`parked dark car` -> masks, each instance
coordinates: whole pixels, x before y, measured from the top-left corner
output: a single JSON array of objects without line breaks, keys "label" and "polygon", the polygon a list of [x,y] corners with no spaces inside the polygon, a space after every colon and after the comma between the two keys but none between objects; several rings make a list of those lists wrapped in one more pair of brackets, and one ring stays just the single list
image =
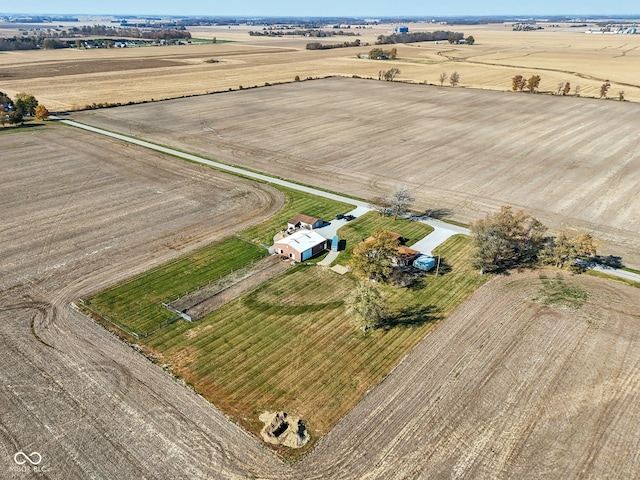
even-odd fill
[{"label": "parked dark car", "polygon": [[344,215],[342,214],[337,214],[336,216],[335,214],[335,219],[338,220],[343,219],[344,217]]},{"label": "parked dark car", "polygon": [[343,219],[344,218],[347,221],[351,221],[355,219],[356,217],[352,215],[344,215]]}]

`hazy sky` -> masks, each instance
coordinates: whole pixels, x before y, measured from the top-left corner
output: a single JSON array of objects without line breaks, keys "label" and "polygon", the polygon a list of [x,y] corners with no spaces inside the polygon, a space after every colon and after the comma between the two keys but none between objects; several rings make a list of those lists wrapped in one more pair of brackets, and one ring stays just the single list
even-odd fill
[{"label": "hazy sky", "polygon": [[535,2],[516,2],[512,0],[380,0],[321,0],[317,1],[293,0],[266,1],[262,0],[211,1],[195,0],[112,0],[105,1],[69,0],[39,0],[15,1],[1,0],[0,12],[6,13],[91,14],[193,15],[282,16],[416,16],[467,15],[540,15],[563,14],[571,15],[590,14],[640,14],[639,0],[614,0],[605,2],[598,0],[565,1],[559,0],[539,0]]}]

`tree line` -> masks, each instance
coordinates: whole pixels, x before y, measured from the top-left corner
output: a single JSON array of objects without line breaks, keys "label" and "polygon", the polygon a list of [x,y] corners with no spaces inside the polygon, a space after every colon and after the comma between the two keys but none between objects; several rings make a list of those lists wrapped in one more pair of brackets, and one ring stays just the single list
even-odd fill
[{"label": "tree line", "polygon": [[[515,75],[512,79],[511,89],[514,91],[527,91],[534,94],[541,82],[541,76],[536,74],[528,78],[528,79],[521,75]],[[570,94],[572,87],[570,82],[566,81],[567,82],[558,82],[555,94],[565,96]],[[608,93],[611,86],[609,80],[605,80],[599,90],[599,98],[608,98]],[[579,97],[581,89],[580,85],[575,85],[574,90],[574,95]],[[618,101],[624,101],[624,96],[625,92],[622,90],[618,92]]]},{"label": "tree line", "polygon": [[[189,31],[178,29],[148,29],[115,27],[98,25],[93,27],[85,26],[81,28],[73,27],[67,32],[42,32],[37,35],[18,37],[17,36],[0,38],[0,51],[32,50],[41,49],[54,49],[69,48],[77,46],[76,41],[65,40],[64,37],[93,36],[99,35],[107,37],[137,38],[145,40],[161,40],[190,39],[191,35]],[[96,44],[96,39],[87,39],[87,43]]]},{"label": "tree line", "polygon": [[535,218],[521,210],[515,211],[510,206],[503,206],[499,211],[475,222],[471,227],[475,250],[472,263],[481,273],[502,272],[515,268],[548,265],[575,270],[583,269],[575,259],[596,256],[596,242],[589,233],[570,234],[564,231],[555,236],[547,234],[547,227]]},{"label": "tree line", "polygon": [[431,41],[449,41],[453,43],[464,38],[464,33],[460,32],[446,31],[435,31],[433,32],[418,32],[396,33],[389,35],[379,35],[377,38],[376,44],[381,45],[385,44],[408,43]]},{"label": "tree line", "polygon": [[191,33],[185,27],[167,28],[158,28],[118,27],[103,25],[96,25],[90,26],[86,25],[79,28],[75,26],[69,30],[69,36],[97,36],[120,37],[148,39],[152,40],[165,39],[191,39]]},{"label": "tree line", "polygon": [[335,43],[323,44],[319,42],[311,42],[306,44],[306,50],[324,50],[337,48],[356,47],[361,45],[360,39],[356,39],[355,41],[351,42]]},{"label": "tree line", "polygon": [[41,39],[34,37],[23,37],[19,38],[14,36],[15,37],[0,38],[0,51],[7,51],[30,50],[35,50],[40,48],[41,43]]},{"label": "tree line", "polygon": [[315,37],[320,38],[336,36],[355,36],[359,34],[352,32],[346,32],[343,30],[331,31],[316,29],[279,30],[265,29],[261,31],[254,31],[252,30],[248,32],[250,36],[266,36],[270,37],[291,36]]}]

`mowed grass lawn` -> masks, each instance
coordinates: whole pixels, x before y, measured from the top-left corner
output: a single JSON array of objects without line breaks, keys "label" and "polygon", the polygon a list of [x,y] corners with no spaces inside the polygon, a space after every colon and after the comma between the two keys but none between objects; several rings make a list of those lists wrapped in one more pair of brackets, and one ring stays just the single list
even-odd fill
[{"label": "mowed grass lawn", "polygon": [[156,329],[165,322],[175,317],[173,313],[162,307],[162,303],[170,301],[183,294],[194,290],[224,276],[237,269],[267,255],[267,251],[262,247],[234,237],[221,242],[217,242],[195,251],[186,256],[84,300],[89,307],[114,323],[141,336],[145,336]]},{"label": "mowed grass lawn", "polygon": [[167,302],[203,286],[247,265],[267,255],[267,250],[261,245],[268,246],[273,244],[273,236],[279,231],[285,228],[289,219],[298,213],[302,213],[330,220],[336,214],[352,209],[352,205],[318,197],[278,186],[286,196],[286,201],[282,210],[272,217],[241,232],[238,237],[233,237],[204,247],[176,260],[86,299],[89,308],[126,331],[144,337],[175,317],[173,313],[162,307],[162,302]]},{"label": "mowed grass lawn", "polygon": [[352,275],[341,276],[319,266],[302,264],[207,316],[196,324],[178,322],[146,339],[144,343],[159,360],[172,366],[173,370],[218,407],[256,435],[262,426],[257,417],[264,411],[282,410],[300,415],[311,433],[312,441],[303,449],[296,451],[279,450],[288,458],[294,458],[306,451],[361,399],[367,390],[380,382],[407,352],[411,350],[437,322],[445,317],[485,280],[470,265],[471,242],[468,237],[456,236],[439,248],[438,252],[446,261],[446,272],[436,277],[434,273],[427,274],[411,288],[381,287],[392,313],[386,328],[363,333],[345,311],[343,301],[358,282]]},{"label": "mowed grass lawn", "polygon": [[[440,274],[427,273],[409,288],[380,285],[391,312],[386,327],[363,333],[345,310],[344,300],[356,286],[357,280],[352,274],[340,275],[313,264],[300,264],[194,323],[179,320],[140,340],[143,348],[160,362],[165,364],[223,411],[256,435],[263,425],[257,417],[264,411],[282,410],[301,416],[313,439],[301,450],[278,449],[286,458],[295,458],[305,452],[363,397],[366,391],[380,382],[405,354],[485,280],[470,265],[471,242],[468,237],[456,236],[451,238],[436,251],[443,259]],[[273,218],[240,232],[241,238],[234,237],[212,245],[90,298],[91,309],[139,333],[149,332],[173,315],[160,306],[163,301],[195,288],[264,255],[266,250],[258,244],[270,244],[274,234],[285,226],[287,220],[298,212],[330,219],[337,213],[350,210],[352,206],[284,189],[288,197],[285,208]],[[339,233],[347,242],[347,249],[338,259],[344,264],[357,243],[377,230],[388,229],[403,235],[410,245],[432,231],[428,225],[369,213],[344,226]]]}]

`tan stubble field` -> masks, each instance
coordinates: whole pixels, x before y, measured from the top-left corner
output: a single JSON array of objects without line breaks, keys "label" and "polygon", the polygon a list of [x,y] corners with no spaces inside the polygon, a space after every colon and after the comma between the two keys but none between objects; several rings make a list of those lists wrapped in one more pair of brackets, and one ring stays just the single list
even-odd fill
[{"label": "tan stubble field", "polygon": [[470,223],[505,204],[524,209],[554,229],[583,229],[601,240],[600,253],[619,255],[631,266],[640,266],[640,199],[639,190],[640,154],[637,143],[637,108],[635,104],[586,99],[401,84],[370,80],[334,78],[134,106],[74,113],[74,119],[161,143],[278,176],[367,199],[390,193],[397,185],[406,185],[416,197],[415,209],[447,209],[455,219]]},{"label": "tan stubble field", "polygon": [[[217,27],[193,29],[193,37],[231,39],[234,43],[97,50],[61,50],[0,53],[0,89],[12,95],[24,91],[34,94],[52,111],[77,109],[96,103],[120,103],[147,101],[282,82],[292,82],[294,77],[359,76],[377,79],[379,71],[394,67],[401,69],[399,80],[421,83],[439,84],[439,74],[459,72],[461,87],[509,91],[512,76],[540,74],[542,81],[539,90],[556,93],[560,82],[570,82],[573,95],[578,84],[582,96],[599,96],[599,88],[607,79],[612,84],[608,96],[616,98],[621,90],[627,100],[640,101],[640,35],[587,35],[582,28],[561,27],[529,32],[513,32],[509,25],[498,24],[477,26],[414,24],[411,31],[448,29],[475,36],[476,44],[472,46],[433,42],[398,45],[398,60],[384,62],[357,58],[358,54],[366,55],[372,46],[366,46],[319,51],[306,51],[305,46],[309,39],[299,37],[279,38],[250,37],[247,32],[254,27],[240,26],[229,29]],[[378,34],[390,34],[392,25],[383,25],[370,30],[360,30],[361,37],[334,37],[323,40],[326,44],[358,38],[373,45]],[[219,63],[205,63],[213,58]]]}]

